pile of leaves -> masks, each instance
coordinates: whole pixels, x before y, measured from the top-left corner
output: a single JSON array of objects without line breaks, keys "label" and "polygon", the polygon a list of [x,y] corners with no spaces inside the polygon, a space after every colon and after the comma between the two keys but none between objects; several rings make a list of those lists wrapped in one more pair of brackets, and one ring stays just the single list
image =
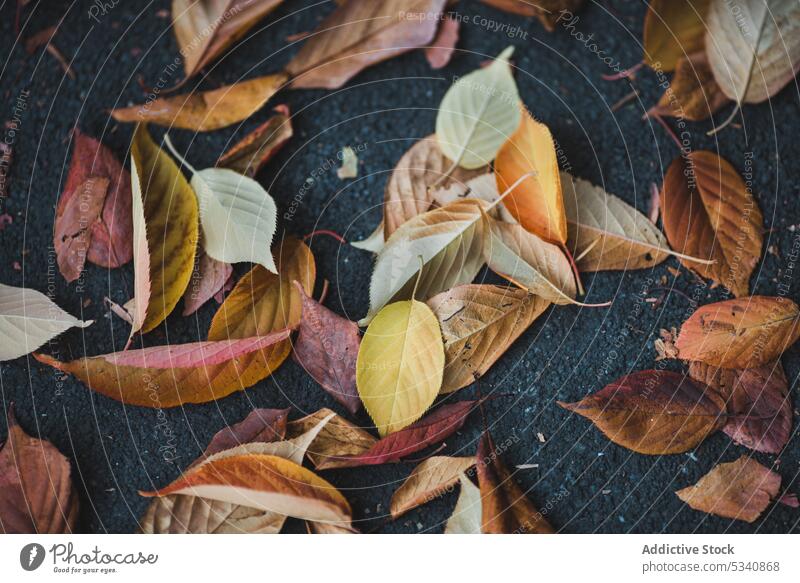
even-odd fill
[{"label": "pile of leaves", "polygon": [[[659,369],[630,374],[578,402],[560,405],[590,420],[613,442],[642,454],[661,455],[689,451],[718,429],[754,451],[777,454],[790,438],[792,415],[788,384],[778,359],[800,336],[798,306],[785,297],[750,296],[750,278],[763,253],[763,217],[749,189],[732,165],[711,151],[694,151],[675,159],[656,198],[664,228],[615,195],[559,169],[553,135],[524,102],[514,79],[511,46],[483,67],[455,81],[439,105],[435,128],[403,155],[385,185],[382,223],[358,248],[375,254],[368,305],[360,322],[347,321],[313,298],[317,281],[314,255],[302,239],[280,232],[275,200],[254,178],[260,169],[292,136],[290,109],[279,104],[273,117],[223,154],[213,168],[195,169],[164,135],[162,145],[153,140],[148,123],[203,133],[245,120],[284,88],[339,88],[364,68],[408,50],[424,48],[433,67],[445,66],[458,38],[458,21],[444,16],[446,0],[394,0],[377,3],[348,0],[311,33],[283,72],[211,90],[168,96],[111,112],[116,121],[134,122],[129,172],[104,144],[75,130],[72,163],[57,209],[53,235],[60,270],[68,282],[78,278],[88,262],[110,269],[133,261],[134,298],[113,310],[131,324],[127,349],[65,362],[36,350],[67,329],[91,325],[73,318],[37,291],[0,285],[0,330],[5,338],[24,329],[24,342],[2,342],[0,359],[9,360],[33,352],[37,361],[77,377],[92,390],[129,405],[161,408],[216,401],[268,378],[290,356],[351,415],[365,407],[378,436],[327,408],[293,421],[289,410],[257,409],[244,420],[219,432],[201,455],[173,483],[140,494],[154,499],[140,523],[144,532],[279,532],[287,516],[306,520],[310,532],[356,532],[349,502],[319,471],[397,462],[444,440],[462,427],[485,400],[455,400],[452,394],[478,381],[549,306],[576,305],[601,309],[611,303],[585,303],[581,273],[651,267],[673,257],[692,272],[726,288],[736,298],[698,308],[675,335],[666,331],[658,346],[662,357],[688,362],[688,375]],[[445,530],[454,533],[546,533],[555,531],[503,463],[491,435],[485,430],[473,457],[432,456],[417,466],[391,499],[393,519],[460,484],[460,497]],[[7,532],[68,532],[77,510],[67,461],[49,444],[26,436],[11,417],[9,438],[2,452],[3,499],[35,502],[0,506],[0,523]],[[653,3],[644,30],[649,63],[677,70],[673,88],[698,61],[706,62],[721,90],[739,103],[766,100],[795,74],[725,85],[717,76],[734,52],[716,50],[687,15],[704,16],[731,35],[716,2]],[[774,498],[796,507],[793,495],[780,496],[780,475],[745,457],[716,467],[696,485],[676,492],[691,508],[752,522]],[[221,55],[281,0],[248,2],[228,20],[216,3],[173,1],[173,18],[188,80]],[[141,336],[157,328],[183,299],[183,315],[191,314],[216,295],[221,301],[204,341],[135,348]],[[555,9],[575,10],[579,2],[548,2],[554,10],[511,1],[486,0],[487,4],[539,18],[552,29]],[[509,283],[502,285],[473,283],[484,265]],[[39,476],[55,469],[60,479],[43,492]],[[235,285],[232,264],[254,265]],[[691,38],[665,38],[665,30],[684,30]],[[684,58],[673,55],[689,45],[700,51]],[[193,41],[207,25],[212,32],[200,45]],[[412,21],[401,16],[411,11],[428,16]],[[660,103],[653,115],[669,114]]]}]

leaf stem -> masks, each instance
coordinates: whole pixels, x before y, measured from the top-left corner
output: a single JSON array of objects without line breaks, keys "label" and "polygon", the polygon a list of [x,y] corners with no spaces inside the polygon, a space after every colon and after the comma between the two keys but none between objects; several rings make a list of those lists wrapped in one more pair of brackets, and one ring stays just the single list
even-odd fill
[{"label": "leaf stem", "polygon": [[579,295],[585,295],[585,290],[583,286],[581,281],[580,274],[575,261],[572,254],[564,243],[560,243],[559,245],[566,256],[569,262],[572,269],[573,275],[575,279],[578,290]]},{"label": "leaf stem", "polygon": [[325,235],[329,236],[333,238],[342,244],[348,244],[344,237],[340,235],[334,231],[325,229],[320,229],[312,232],[304,236],[303,239],[305,241],[317,235]]}]

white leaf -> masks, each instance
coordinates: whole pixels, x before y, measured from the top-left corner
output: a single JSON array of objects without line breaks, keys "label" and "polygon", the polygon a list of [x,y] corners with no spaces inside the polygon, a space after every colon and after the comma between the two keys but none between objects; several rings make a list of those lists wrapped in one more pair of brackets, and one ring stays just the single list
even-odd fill
[{"label": "white leaf", "polygon": [[43,294],[31,289],[14,287],[0,284],[0,362],[14,359],[34,351],[60,334],[73,327],[84,328],[92,324],[92,321],[82,321],[68,314]]},{"label": "white leaf", "polygon": [[382,220],[376,229],[371,234],[361,241],[351,242],[351,246],[355,247],[355,248],[374,253],[378,253],[383,247],[385,243],[384,236],[384,224]]},{"label": "white leaf", "polygon": [[445,95],[440,106],[436,122],[436,132],[440,148],[447,157],[468,169],[478,168],[489,164],[495,157],[499,149],[518,127],[521,119],[521,112],[519,108],[519,95],[508,60],[513,52],[513,47],[508,47],[491,65],[473,72],[455,82]]},{"label": "white leaf", "polygon": [[460,494],[452,515],[448,520],[445,529],[445,534],[481,534],[482,507],[480,491],[463,473],[460,478],[461,488]]}]

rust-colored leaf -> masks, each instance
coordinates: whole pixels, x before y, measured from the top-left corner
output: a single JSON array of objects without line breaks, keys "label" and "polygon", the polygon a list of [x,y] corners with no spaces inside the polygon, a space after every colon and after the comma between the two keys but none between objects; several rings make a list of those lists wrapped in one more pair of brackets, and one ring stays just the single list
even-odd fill
[{"label": "rust-colored leaf", "polygon": [[724,426],[726,419],[724,399],[711,388],[697,383],[685,375],[663,370],[648,370],[629,374],[575,403],[558,403],[566,409],[579,414],[590,420],[613,442],[639,453],[655,455],[662,454],[682,453],[695,447],[711,434]]},{"label": "rust-colored leaf", "polygon": [[452,57],[459,36],[460,20],[453,18],[447,17],[443,19],[436,37],[430,46],[425,49],[425,55],[432,69],[437,70],[446,66]]},{"label": "rust-colored leaf", "polygon": [[495,8],[515,14],[528,17],[536,17],[548,31],[553,31],[557,22],[566,16],[570,17],[581,8],[584,0],[481,0],[482,2]]},{"label": "rust-colored leaf", "polygon": [[[310,445],[307,454],[308,458],[316,468],[320,470],[332,467],[336,467],[337,459],[342,457],[357,456],[369,450],[378,440],[371,434],[348,421],[335,413]],[[322,420],[334,412],[327,408],[323,408],[316,412],[303,418],[289,423],[287,429],[287,438],[293,438],[305,433],[318,424]]]},{"label": "rust-colored leaf", "polygon": [[752,296],[714,303],[698,308],[682,326],[675,344],[680,359],[701,362],[718,367],[743,369],[760,367],[778,359],[785,350],[800,338],[800,311],[794,302],[784,297]]},{"label": "rust-colored leaf", "polygon": [[305,88],[337,89],[365,68],[413,49],[429,44],[434,37],[439,17],[447,0],[384,0],[380,2],[366,2],[358,0],[348,0],[323,21],[287,66],[286,70],[293,77],[292,88]]},{"label": "rust-colored leaf", "polygon": [[792,407],[788,389],[788,383],[782,366],[779,361],[760,368],[742,370],[717,368],[700,362],[691,362],[689,372],[691,377],[716,389],[727,402],[727,409],[730,416],[723,430],[733,441],[756,451],[775,454],[779,453],[789,440],[792,424]]},{"label": "rust-colored leaf", "polygon": [[695,510],[752,523],[756,520],[777,495],[782,481],[780,475],[770,470],[746,455],[733,462],[719,464],[692,486],[676,491],[677,496]]},{"label": "rust-colored leaf", "polygon": [[359,328],[357,324],[334,313],[307,296],[301,285],[295,281],[295,286],[301,298],[302,304],[302,314],[294,347],[293,357],[330,395],[354,414],[359,410],[361,403],[356,386],[356,363],[360,342]]},{"label": "rust-colored leaf", "polygon": [[681,156],[675,159],[667,170],[661,195],[661,213],[665,232],[671,247],[676,251],[692,257],[716,262],[711,264],[702,264],[679,257],[684,266],[726,287],[737,297],[748,296],[750,277],[761,256],[763,219],[761,212],[749,189],[731,164],[710,151],[693,151],[685,158]]},{"label": "rust-colored leaf", "polygon": [[288,416],[290,409],[266,409],[260,408],[254,410],[242,421],[222,429],[216,433],[203,453],[202,460],[222,451],[247,443],[268,443],[283,440],[286,434]]},{"label": "rust-colored leaf", "polygon": [[[312,293],[316,274],[316,266],[310,249],[303,243],[293,238],[287,238],[280,243],[276,259],[279,275],[271,273],[261,265],[257,265],[241,279],[214,316],[208,334],[209,340],[226,340],[230,338],[246,338],[270,333],[287,328],[296,328],[300,323],[302,308],[301,297],[292,284],[296,280],[301,283],[307,294]],[[291,342],[287,340],[278,343],[263,351],[244,356],[239,364],[249,377],[260,380],[270,375],[290,354]]]},{"label": "rust-colored leaf", "polygon": [[223,154],[217,161],[216,165],[234,170],[253,179],[259,171],[286,143],[293,135],[290,113],[288,106],[280,105],[274,108],[276,114],[247,135]]},{"label": "rust-colored leaf", "polygon": [[474,457],[458,457],[436,456],[427,459],[418,465],[393,495],[391,501],[390,510],[392,518],[396,519],[405,513],[419,506],[427,503],[449,491],[459,480],[459,476],[477,463]]},{"label": "rust-colored leaf", "polygon": [[17,423],[12,406],[8,410],[8,437],[0,452],[0,532],[7,534],[61,534],[73,532],[78,512],[78,497],[71,480],[69,462],[50,442],[27,435]]},{"label": "rust-colored leaf", "polygon": [[99,266],[113,268],[126,264],[132,259],[131,178],[111,150],[95,139],[82,133],[75,128],[73,154],[65,186],[57,206],[54,233],[54,244],[61,273],[70,282],[78,278],[86,260]]},{"label": "rust-colored leaf", "polygon": [[705,50],[678,59],[674,75],[667,90],[650,112],[662,116],[669,116],[692,121],[703,121],[727,105],[730,101],[718,85],[709,66]]},{"label": "rust-colored leaf", "polygon": [[191,130],[201,132],[219,129],[246,119],[261,108],[287,81],[286,74],[279,73],[238,82],[212,90],[194,92],[183,95],[160,97],[142,104],[112,110],[111,115],[119,122],[147,122],[168,127]]},{"label": "rust-colored leaf", "polygon": [[203,403],[218,399],[253,385],[262,378],[261,370],[248,366],[254,361],[264,362],[266,354],[270,354],[276,345],[288,341],[291,330],[284,330],[243,339],[200,342],[178,345],[159,346],[83,358],[68,362],[62,362],[44,354],[34,354],[36,359],[59,370],[73,374],[88,386],[99,393],[127,404],[155,408],[175,407],[188,403]]},{"label": "rust-colored leaf", "polygon": [[490,435],[486,431],[480,440],[477,453],[477,471],[482,507],[481,530],[483,534],[543,534],[554,533],[553,528],[528,498],[525,491],[516,483],[512,474],[501,460],[495,448]]},{"label": "rust-colored leaf", "polygon": [[194,268],[191,279],[184,295],[184,307],[183,316],[188,316],[195,312],[209,300],[223,290],[231,279],[233,272],[232,265],[214,259],[204,252],[198,251],[199,257]]}]

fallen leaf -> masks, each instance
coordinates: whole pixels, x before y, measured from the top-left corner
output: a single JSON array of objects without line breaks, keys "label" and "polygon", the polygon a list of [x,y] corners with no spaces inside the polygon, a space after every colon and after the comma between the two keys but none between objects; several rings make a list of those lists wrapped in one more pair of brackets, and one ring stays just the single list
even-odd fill
[{"label": "fallen leaf", "polygon": [[270,443],[283,440],[286,434],[288,419],[289,409],[266,409],[260,408],[252,410],[243,421],[224,428],[216,433],[205,450],[201,459],[207,458],[221,452],[246,443]]},{"label": "fallen leaf", "polygon": [[459,478],[461,489],[457,502],[452,514],[446,524],[444,534],[481,534],[481,529],[482,513],[481,494],[479,488],[474,485],[463,473]]},{"label": "fallen leaf", "polygon": [[487,205],[480,200],[464,199],[419,215],[402,224],[387,241],[377,256],[370,284],[370,307],[367,315],[359,324],[364,325],[370,322],[381,309],[390,302],[409,299],[416,286],[416,299],[425,300],[440,292],[473,280],[484,263],[482,252],[484,223],[481,216],[481,209]]},{"label": "fallen leaf", "polygon": [[703,121],[727,105],[730,101],[722,91],[717,83],[709,66],[707,55],[703,49],[678,60],[674,75],[668,88],[657,104],[647,113],[695,121]]},{"label": "fallen leaf", "polygon": [[195,265],[190,282],[184,295],[184,307],[183,316],[191,315],[224,288],[233,275],[233,267],[228,263],[220,262],[201,251]]},{"label": "fallen leaf", "polygon": [[[126,264],[132,259],[131,184],[130,176],[109,148],[76,128],[73,135],[74,139],[73,153],[64,189],[60,197],[56,211],[54,243],[59,262],[59,267],[68,282],[75,281],[82,270],[83,262],[87,260],[101,267],[114,268]],[[82,242],[73,249],[72,238],[79,232],[83,234]],[[80,208],[85,205],[92,208],[90,213]],[[82,217],[85,221],[76,223],[73,219]],[[82,257],[74,257],[71,252],[78,252]],[[107,189],[101,187],[105,182]]]},{"label": "fallen leaf", "polygon": [[752,296],[714,303],[700,307],[683,324],[675,344],[679,352],[679,359],[690,361],[699,361],[718,367],[743,369],[760,367],[778,359],[782,353],[800,337],[800,311],[795,303],[783,297]]},{"label": "fallen leaf", "polygon": [[203,132],[222,128],[246,119],[260,109],[287,82],[287,77],[283,72],[235,83],[212,90],[167,97],[160,97],[142,104],[111,110],[111,116],[119,122],[147,122],[172,128],[177,128]]},{"label": "fallen leaf", "polygon": [[495,178],[493,173],[486,172],[468,180],[464,183],[454,183],[444,187],[440,187],[432,192],[431,197],[434,205],[443,206],[464,198],[477,199],[494,205],[486,211],[488,215],[499,220],[513,224],[518,221],[510,214],[501,201]]},{"label": "fallen leaf", "polygon": [[[498,191],[503,192],[527,174],[534,172],[505,197],[504,205],[516,220],[528,231],[548,241],[562,244],[567,242],[567,223],[554,140],[547,126],[534,120],[520,103],[521,121],[499,150],[495,162],[495,173]],[[512,104],[506,104],[506,108],[511,108]]]},{"label": "fallen leaf", "polygon": [[573,12],[577,11],[583,3],[584,0],[482,0],[482,2],[498,9],[523,16],[532,16],[537,17],[544,27],[549,31],[553,31],[557,22],[567,14],[571,17]]},{"label": "fallen leaf", "polygon": [[792,407],[788,389],[788,382],[780,362],[773,363],[765,367],[741,370],[717,368],[700,362],[690,362],[689,373],[691,377],[716,389],[726,401],[729,418],[723,430],[730,438],[741,445],[760,452],[776,454],[787,444],[791,434],[792,420]]},{"label": "fallen leaf", "polygon": [[258,127],[229,149],[217,160],[216,166],[227,168],[254,179],[259,171],[288,141],[293,135],[290,112],[288,106],[280,105],[274,108],[276,114]]},{"label": "fallen leaf", "polygon": [[[307,457],[317,469],[321,470],[336,467],[338,458],[344,458],[358,455],[367,451],[378,441],[373,435],[355,425],[338,415],[334,415],[323,428],[309,447]],[[298,420],[289,423],[287,429],[287,437],[292,438],[304,434],[334,412],[324,407],[315,413]]]},{"label": "fallen leaf", "polygon": [[388,239],[400,226],[409,220],[430,210],[434,205],[434,186],[438,181],[440,188],[454,187],[460,195],[467,191],[467,181],[484,173],[487,169],[467,170],[457,166],[450,174],[446,174],[453,164],[442,151],[434,134],[415,143],[409,150],[404,153],[394,170],[385,188],[383,212],[384,239]]},{"label": "fallen leaf", "polygon": [[380,2],[351,1],[340,6],[320,24],[318,28],[307,39],[300,50],[285,68],[292,77],[292,88],[337,89],[365,68],[390,58],[430,43],[436,32],[436,25],[447,0],[384,0]]},{"label": "fallen leaf", "polygon": [[668,72],[673,71],[681,58],[696,51],[702,51],[704,47],[706,27],[704,21],[708,12],[710,0],[651,0],[645,17],[643,37],[644,51],[644,60],[649,66],[658,71]]},{"label": "fallen leaf", "polygon": [[513,52],[513,47],[507,47],[493,63],[458,79],[446,93],[440,105],[436,121],[436,133],[440,148],[445,155],[463,168],[472,169],[484,167],[496,158],[501,147],[520,125],[521,112],[518,106],[519,96],[508,60]]},{"label": "fallen leaf", "polygon": [[564,408],[585,417],[591,421],[613,442],[636,452],[651,455],[680,453],[691,450],[698,445],[708,436],[723,427],[727,420],[724,399],[711,388],[699,384],[682,374],[664,370],[647,370],[629,374],[575,403],[557,402]]},{"label": "fallen leaf", "polygon": [[515,481],[512,474],[502,462],[488,433],[484,433],[479,443],[477,455],[477,471],[481,500],[482,515],[481,520],[481,531],[485,534],[546,534],[554,532],[549,523],[528,498],[525,493]]},{"label": "fallen leaf", "polygon": [[251,370],[247,364],[258,357],[262,361],[274,346],[288,340],[291,330],[287,330],[236,340],[207,341],[130,350],[64,362],[43,354],[34,354],[35,358],[43,363],[75,376],[96,392],[130,405],[158,408],[174,407],[189,403],[203,403],[215,400],[251,386],[261,379],[260,370]]},{"label": "fallen leaf", "polygon": [[677,491],[676,495],[693,509],[727,518],[742,520],[751,523],[755,521],[777,495],[780,488],[781,476],[748,457],[744,455],[734,462],[718,464],[694,485]]},{"label": "fallen leaf", "polygon": [[261,19],[282,3],[283,0],[173,0],[172,4],[173,26],[183,62],[186,79],[190,78],[219,57],[229,48],[240,39]]},{"label": "fallen leaf", "polygon": [[[316,275],[316,266],[310,249],[303,243],[293,238],[286,238],[281,244],[277,253],[278,275],[269,272],[262,265],[257,265],[241,279],[214,316],[208,334],[209,340],[225,340],[231,338],[245,338],[256,335],[267,334],[287,328],[295,329],[301,321],[302,301],[292,282],[298,280],[308,294],[312,293]],[[288,357],[291,350],[291,342],[287,340],[275,344],[268,349],[243,357],[240,361],[240,365],[247,375],[259,380],[268,377]]]},{"label": "fallen leaf", "polygon": [[133,203],[134,303],[131,337],[137,332],[148,332],[160,324],[172,311],[186,290],[193,270],[198,237],[198,208],[196,195],[172,159],[153,142],[145,125],[137,125],[131,149]]},{"label": "fallen leaf", "polygon": [[427,302],[439,321],[444,341],[445,355],[445,366],[441,394],[449,393],[470,385],[483,375],[550,304],[546,300],[515,288],[482,284],[472,284],[459,286],[433,297]]},{"label": "fallen leaf", "polygon": [[92,320],[82,321],[72,316],[63,310],[42,293],[28,288],[19,288],[0,284],[0,362],[18,358],[36,350],[59,335],[73,327],[84,328],[92,324]]},{"label": "fallen leaf", "polygon": [[498,221],[486,216],[486,235],[484,239],[484,257],[490,269],[530,293],[556,304],[566,304],[575,303],[576,286],[571,267],[564,253],[556,246],[541,239],[518,224],[510,224]]},{"label": "fallen leaf", "polygon": [[773,0],[768,3],[761,0],[744,0],[736,5],[737,10],[733,10],[724,0],[712,0],[706,22],[706,49],[710,66],[721,89],[729,98],[739,103],[759,103],[773,96],[794,78],[800,64],[800,37],[797,29],[800,22],[800,6],[792,0]]},{"label": "fallen leaf", "polygon": [[474,457],[458,457],[436,456],[425,460],[417,466],[392,496],[390,507],[391,516],[395,520],[405,513],[419,506],[427,503],[449,491],[455,483],[459,481],[459,477],[476,463]]},{"label": "fallen leaf", "polygon": [[360,338],[359,329],[357,324],[332,312],[306,295],[301,285],[294,282],[302,301],[302,315],[298,328],[298,334],[294,345],[293,358],[299,364],[335,399],[354,414],[359,410],[361,403],[356,386],[356,360],[359,352]]},{"label": "fallen leaf", "polygon": [[330,458],[316,467],[319,469],[328,469],[378,465],[396,462],[431,445],[442,441],[460,429],[471,411],[475,408],[477,401],[461,401],[443,405],[416,422],[384,437],[373,444],[367,450],[351,456],[325,456]]},{"label": "fallen leaf", "polygon": [[384,239],[384,224],[383,220],[374,231],[366,238],[360,241],[353,242],[349,243],[355,248],[374,253],[378,253],[383,247],[385,242]]},{"label": "fallen leaf", "polygon": [[731,164],[710,151],[691,151],[686,160],[682,156],[675,159],[667,170],[661,195],[661,213],[665,232],[672,248],[683,254],[716,262],[705,265],[678,257],[684,266],[726,287],[737,297],[748,295],[750,277],[761,256],[763,240],[763,216],[749,189]]},{"label": "fallen leaf", "polygon": [[20,427],[15,417],[13,404],[9,407],[7,416],[8,436],[0,452],[0,532],[7,534],[73,534],[78,513],[78,497],[71,480],[71,470],[69,462],[50,442],[29,436]]},{"label": "fallen leaf", "polygon": [[569,246],[575,255],[577,265],[581,272],[637,269],[651,267],[661,263],[672,253],[665,237],[650,220],[622,199],[587,181],[562,172],[561,181],[564,187],[564,202],[569,230]]},{"label": "fallen leaf", "polygon": [[309,520],[349,524],[351,519],[350,505],[337,489],[308,470],[288,460],[272,455],[251,454],[230,456],[202,464],[188,471],[168,486],[153,492],[140,492],[144,496],[150,497],[174,494],[186,494],[272,512],[282,515]]},{"label": "fallen leaf", "polygon": [[362,340],[357,358],[356,377],[358,392],[366,409],[382,437],[395,432],[411,424],[422,416],[434,401],[441,387],[444,364],[444,350],[439,324],[433,312],[422,302],[412,299],[390,304],[380,310],[370,324]]},{"label": "fallen leaf", "polygon": [[460,20],[449,17],[445,17],[440,24],[438,32],[431,45],[425,49],[425,55],[428,62],[432,69],[437,70],[445,67],[450,61],[454,52],[459,36]]},{"label": "fallen leaf", "polygon": [[338,178],[342,180],[356,178],[358,175],[358,158],[354,150],[351,147],[347,146],[341,150],[340,159],[342,162],[342,166],[337,171]]}]

